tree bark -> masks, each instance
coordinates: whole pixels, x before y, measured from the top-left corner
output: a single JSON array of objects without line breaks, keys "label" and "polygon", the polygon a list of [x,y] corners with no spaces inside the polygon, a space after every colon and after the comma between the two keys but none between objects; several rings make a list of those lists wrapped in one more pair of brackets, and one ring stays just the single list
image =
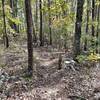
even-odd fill
[{"label": "tree bark", "polygon": [[39,4],[40,12],[40,46],[43,46],[44,45],[43,38],[42,25],[42,2],[43,1],[39,0]]},{"label": "tree bark", "polygon": [[81,33],[82,19],[83,14],[83,10],[84,0],[77,0],[77,10],[76,17],[75,30],[74,43],[74,58],[75,60],[77,56],[80,55],[80,50],[81,52],[80,48],[80,45]]},{"label": "tree bark", "polygon": [[100,28],[99,30],[100,20],[100,4],[98,5],[97,14],[97,23],[98,21],[97,27],[96,38],[97,38],[96,45],[96,53],[98,53],[99,52],[98,47],[99,45],[98,40],[99,42],[98,36],[99,38],[99,34]]},{"label": "tree bark", "polygon": [[[94,22],[95,18],[95,0],[92,0],[92,22]],[[92,35],[94,38],[95,34],[95,28],[93,24],[92,25]]]},{"label": "tree bark", "polygon": [[51,23],[51,17],[50,4],[50,0],[48,0],[48,9],[49,21],[49,37],[50,45],[52,45],[52,36]]},{"label": "tree bark", "polygon": [[[88,9],[89,5],[89,0],[87,0],[87,18],[86,31],[86,35],[88,35],[89,23],[89,7]],[[84,51],[87,51],[87,36],[85,39],[84,47]]]},{"label": "tree bark", "polygon": [[2,5],[3,17],[4,29],[3,40],[4,38],[4,44],[6,47],[7,49],[9,46],[9,42],[7,34],[6,23],[5,11],[4,2],[6,1],[2,0]]},{"label": "tree bark", "polygon": [[35,23],[36,27],[36,34],[38,30],[38,0],[36,0],[36,25]]},{"label": "tree bark", "polygon": [[32,18],[31,5],[31,1],[29,0],[25,0],[25,9],[26,15],[27,29],[27,39],[28,53],[28,71],[30,76],[32,76],[33,66],[33,50],[32,41],[33,37],[32,39],[33,29],[33,22]]}]

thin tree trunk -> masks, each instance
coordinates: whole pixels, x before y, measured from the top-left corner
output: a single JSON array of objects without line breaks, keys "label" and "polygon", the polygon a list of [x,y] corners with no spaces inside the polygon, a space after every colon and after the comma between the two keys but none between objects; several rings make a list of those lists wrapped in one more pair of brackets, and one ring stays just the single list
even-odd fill
[{"label": "thin tree trunk", "polygon": [[32,18],[31,5],[31,1],[29,0],[25,0],[25,9],[26,15],[27,29],[27,39],[28,53],[28,71],[30,76],[32,76],[33,66],[33,52],[32,41],[33,37],[32,39],[33,29],[33,23]]},{"label": "thin tree trunk", "polygon": [[[87,18],[86,31],[86,36],[88,34],[89,24],[89,7],[88,9],[89,5],[89,0],[87,0]],[[84,51],[87,51],[87,37],[85,38]]]},{"label": "thin tree trunk", "polygon": [[[92,0],[92,20],[94,23],[95,17],[95,0]],[[93,24],[92,25],[92,35],[94,38],[95,34],[95,28]]]},{"label": "thin tree trunk", "polygon": [[98,21],[97,29],[96,38],[97,36],[96,48],[96,52],[98,53],[99,52],[98,47],[99,42],[98,44],[99,31],[100,29],[99,30],[100,20],[100,4],[99,4],[97,12],[97,23]]},{"label": "thin tree trunk", "polygon": [[48,0],[48,8],[49,20],[49,34],[50,38],[49,36],[50,45],[52,45],[52,36],[51,23],[51,17],[50,4],[50,0]]},{"label": "thin tree trunk", "polygon": [[75,30],[74,43],[74,58],[75,60],[77,56],[80,55],[80,50],[81,52],[80,48],[80,44],[81,32],[82,21],[83,11],[84,0],[77,0],[77,12],[76,17]]},{"label": "thin tree trunk", "polygon": [[7,34],[6,25],[6,20],[5,13],[4,2],[6,1],[2,0],[2,4],[3,16],[4,29],[3,40],[4,38],[4,44],[6,47],[7,49],[9,46],[9,42]]},{"label": "thin tree trunk", "polygon": [[36,34],[38,30],[38,0],[36,0]]},{"label": "thin tree trunk", "polygon": [[39,4],[40,12],[40,46],[43,46],[44,45],[43,38],[42,25],[42,2],[43,1],[39,0]]}]

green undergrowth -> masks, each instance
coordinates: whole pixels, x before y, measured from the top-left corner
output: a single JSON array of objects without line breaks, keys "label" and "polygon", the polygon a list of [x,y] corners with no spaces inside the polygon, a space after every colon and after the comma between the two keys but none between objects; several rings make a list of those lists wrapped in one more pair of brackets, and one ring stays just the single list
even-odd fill
[{"label": "green undergrowth", "polygon": [[91,53],[87,55],[82,55],[82,54],[78,56],[77,55],[77,59],[80,63],[88,61],[91,62],[96,62],[100,61],[100,54],[92,53]]}]

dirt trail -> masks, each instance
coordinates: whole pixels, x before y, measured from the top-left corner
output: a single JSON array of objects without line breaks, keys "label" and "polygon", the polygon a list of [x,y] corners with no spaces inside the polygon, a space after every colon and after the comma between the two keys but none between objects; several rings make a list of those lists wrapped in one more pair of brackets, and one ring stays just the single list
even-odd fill
[{"label": "dirt trail", "polygon": [[[100,86],[99,82],[100,76],[99,78],[100,75],[99,70],[100,72],[100,68],[95,66],[88,69],[84,65],[84,67],[75,66],[78,67],[79,67],[79,71],[75,72],[70,69],[63,69],[63,68],[60,70],[57,69],[58,65],[58,61],[59,53],[62,53],[63,55],[63,52],[53,51],[55,52],[47,51],[48,50],[38,48],[34,49],[34,63],[35,63],[34,67],[36,68],[35,71],[35,77],[34,77],[30,79],[26,77],[20,76],[21,73],[24,74],[24,72],[27,68],[27,52],[26,47],[20,50],[20,52],[16,52],[12,50],[12,52],[10,51],[6,52],[4,56],[2,57],[6,56],[6,66],[4,69],[5,72],[9,74],[10,72],[9,78],[8,80],[4,82],[5,86],[4,91],[6,92],[1,93],[1,97],[3,98],[3,100],[39,100],[81,100],[80,97],[87,98],[84,100],[95,100],[93,99],[96,95],[96,98],[99,98],[97,94],[98,94],[100,89],[98,90],[97,90]],[[74,96],[74,99],[69,99],[68,96]],[[98,100],[100,99],[95,99]]]}]

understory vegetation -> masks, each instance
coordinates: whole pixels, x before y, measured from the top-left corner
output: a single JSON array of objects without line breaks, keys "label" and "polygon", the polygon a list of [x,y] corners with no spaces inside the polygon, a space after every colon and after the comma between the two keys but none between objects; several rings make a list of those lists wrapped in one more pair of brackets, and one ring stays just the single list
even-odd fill
[{"label": "understory vegetation", "polygon": [[100,0],[0,0],[0,100],[99,100],[100,98]]}]

